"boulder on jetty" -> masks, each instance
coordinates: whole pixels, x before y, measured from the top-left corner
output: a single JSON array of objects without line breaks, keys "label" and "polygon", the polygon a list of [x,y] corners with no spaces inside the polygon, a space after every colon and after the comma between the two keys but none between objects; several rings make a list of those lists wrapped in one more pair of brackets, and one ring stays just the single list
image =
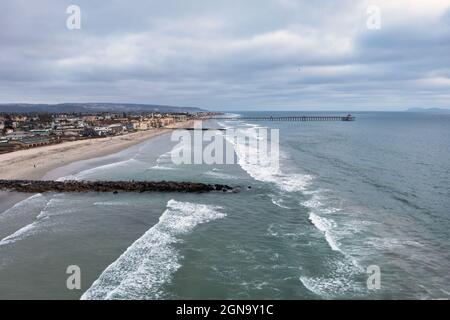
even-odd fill
[{"label": "boulder on jetty", "polygon": [[49,181],[27,180],[0,180],[0,190],[28,193],[61,192],[72,192],[76,193],[95,192],[111,192],[115,193],[122,192],[183,192],[187,193],[198,192],[209,192],[213,191],[234,192],[239,189],[226,185],[185,182],[161,181],[156,182],[146,181]]}]

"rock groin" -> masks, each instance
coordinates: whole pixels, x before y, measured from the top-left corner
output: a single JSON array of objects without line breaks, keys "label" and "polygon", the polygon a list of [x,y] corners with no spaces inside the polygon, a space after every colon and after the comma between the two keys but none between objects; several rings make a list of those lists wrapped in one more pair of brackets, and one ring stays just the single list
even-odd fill
[{"label": "rock groin", "polygon": [[226,185],[216,184],[210,184],[187,182],[183,182],[161,181],[157,182],[143,181],[50,181],[28,180],[0,180],[0,190],[28,193],[61,192],[83,193],[88,192],[111,192],[115,193],[122,192],[182,192],[188,193],[191,192],[209,192],[213,191],[230,192],[237,192],[239,188],[234,188]]}]

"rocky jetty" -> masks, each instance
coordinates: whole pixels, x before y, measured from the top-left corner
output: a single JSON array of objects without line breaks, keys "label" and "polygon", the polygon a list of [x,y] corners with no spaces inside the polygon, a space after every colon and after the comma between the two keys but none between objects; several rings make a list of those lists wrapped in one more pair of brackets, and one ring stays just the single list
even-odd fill
[{"label": "rocky jetty", "polygon": [[26,180],[0,180],[0,190],[28,193],[61,192],[83,193],[88,192],[111,192],[115,193],[122,192],[174,192],[197,193],[214,191],[227,192],[236,192],[240,189],[225,185],[217,184],[210,184],[186,182],[179,182],[161,181],[157,182],[143,181],[48,181]]}]

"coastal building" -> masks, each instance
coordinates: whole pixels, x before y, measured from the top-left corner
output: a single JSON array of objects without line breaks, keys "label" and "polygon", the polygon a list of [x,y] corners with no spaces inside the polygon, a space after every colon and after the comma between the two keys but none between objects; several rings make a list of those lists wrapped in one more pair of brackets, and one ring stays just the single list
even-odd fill
[{"label": "coastal building", "polygon": [[115,135],[116,134],[122,133],[124,130],[124,126],[122,124],[118,123],[114,124],[112,124],[108,127],[110,131],[110,133]]},{"label": "coastal building", "polygon": [[105,136],[109,135],[111,131],[109,127],[101,126],[96,126],[98,127],[94,127],[94,131],[96,132],[98,136]]},{"label": "coastal building", "polygon": [[87,138],[91,137],[91,138],[99,136],[98,135],[98,133],[93,129],[95,128],[83,128],[85,129],[81,132],[81,136],[84,137],[89,137]]},{"label": "coastal building", "polygon": [[151,128],[151,122],[149,121],[142,121],[138,123],[140,124],[139,125],[138,130],[147,130]]},{"label": "coastal building", "polygon": [[54,142],[50,139],[46,137],[27,137],[18,140],[10,141],[11,144],[13,144],[17,145],[21,148],[30,148],[48,145]]},{"label": "coastal building", "polygon": [[19,131],[14,132],[14,131],[6,134],[6,138],[9,140],[18,140],[30,137],[34,136],[33,135],[33,134],[29,132]]},{"label": "coastal building", "polygon": [[173,124],[175,121],[173,117],[164,117],[166,118],[162,118],[161,121],[162,127],[163,127]]},{"label": "coastal building", "polygon": [[126,124],[127,130],[130,131],[134,131],[139,129],[139,121],[135,120],[132,120]]},{"label": "coastal building", "polygon": [[47,137],[42,137],[33,136],[29,137],[24,137],[19,139],[13,140],[0,140],[0,154],[3,153],[11,152],[19,150],[32,148],[37,147],[44,146],[60,142],[60,140],[55,139],[51,139]]},{"label": "coastal building", "polygon": [[11,118],[12,121],[17,122],[23,122],[27,121],[28,117],[25,115],[12,115]]},{"label": "coastal building", "polygon": [[62,135],[66,137],[79,137],[83,134],[81,133],[85,130],[82,128],[71,128],[73,129],[64,130]]},{"label": "coastal building", "polygon": [[97,120],[97,116],[93,115],[89,115],[87,116],[83,116],[81,119],[86,123],[92,124],[96,122]]},{"label": "coastal building", "polygon": [[185,121],[189,118],[189,114],[167,113],[164,114],[155,112],[135,114],[137,113],[108,113],[104,112],[97,114],[27,114],[23,115],[7,114],[0,115],[0,133],[3,135],[1,139],[2,147],[2,151],[34,147],[50,143],[87,138],[93,138],[101,136],[121,135],[128,132],[143,131],[170,126],[175,123]]},{"label": "coastal building", "polygon": [[35,135],[44,136],[49,136],[51,132],[51,130],[49,129],[36,129],[34,130],[30,130],[31,133]]},{"label": "coastal building", "polygon": [[183,122],[187,121],[187,115],[185,114],[178,114],[173,116],[175,122]]}]

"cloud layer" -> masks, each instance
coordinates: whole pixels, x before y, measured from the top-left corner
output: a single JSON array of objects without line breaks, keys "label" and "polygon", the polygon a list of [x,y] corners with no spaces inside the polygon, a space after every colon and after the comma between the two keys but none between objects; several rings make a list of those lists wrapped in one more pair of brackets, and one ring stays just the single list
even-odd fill
[{"label": "cloud layer", "polygon": [[[0,4],[0,102],[126,102],[166,104],[228,110],[244,109],[325,110],[398,110],[410,107],[450,107],[450,0],[410,1],[406,0],[350,1],[251,0],[243,1],[177,0],[159,1],[137,0],[94,1],[38,0],[3,0]],[[81,30],[67,30],[66,25],[66,9],[71,3],[81,7]],[[381,30],[371,30],[366,27],[368,5],[377,5],[381,11]]]}]

